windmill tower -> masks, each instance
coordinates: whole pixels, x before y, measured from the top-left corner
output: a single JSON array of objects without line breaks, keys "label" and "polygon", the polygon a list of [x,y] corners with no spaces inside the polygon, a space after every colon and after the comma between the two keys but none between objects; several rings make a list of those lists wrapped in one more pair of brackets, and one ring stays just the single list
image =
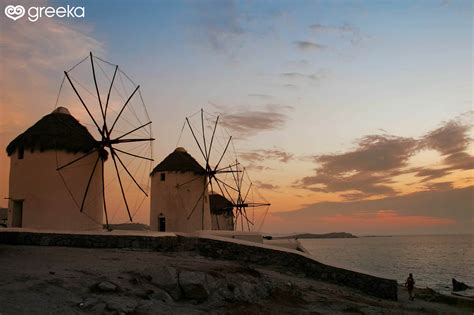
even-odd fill
[{"label": "windmill tower", "polygon": [[211,219],[209,205],[209,200],[207,178],[204,168],[183,148],[179,147],[154,168],[151,174],[151,196],[150,219],[150,230],[155,231],[190,232],[200,230],[206,230],[211,229]]},{"label": "windmill tower", "polygon": [[222,195],[216,193],[212,193],[209,197],[210,203],[210,207],[212,219],[212,230],[234,231],[234,215],[233,211],[234,207],[234,204]]},{"label": "windmill tower", "polygon": [[[106,154],[97,149],[97,143],[87,129],[83,126],[63,107],[58,107],[50,114],[45,116],[23,133],[16,137],[7,147],[7,153],[10,159],[9,195],[8,226],[30,228],[64,230],[85,230],[102,229],[103,211],[101,195],[102,183],[100,175],[101,164],[97,166],[100,170],[90,178],[90,170],[100,155],[106,160]],[[74,160],[92,151],[92,153],[82,159],[81,163],[63,174],[57,171],[57,159]],[[83,187],[89,182],[89,196],[96,195],[100,198],[85,198],[88,207],[82,212],[78,211],[73,197],[83,195]],[[64,186],[64,179],[72,179],[75,184],[68,187]]]}]

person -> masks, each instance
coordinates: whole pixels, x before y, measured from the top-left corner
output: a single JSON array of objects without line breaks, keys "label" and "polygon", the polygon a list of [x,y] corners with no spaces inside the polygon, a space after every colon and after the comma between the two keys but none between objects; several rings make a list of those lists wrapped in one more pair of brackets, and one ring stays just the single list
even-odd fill
[{"label": "person", "polygon": [[409,300],[413,301],[414,299],[414,289],[415,281],[413,277],[412,273],[410,273],[409,276],[406,281],[405,286],[407,288],[409,295]]}]

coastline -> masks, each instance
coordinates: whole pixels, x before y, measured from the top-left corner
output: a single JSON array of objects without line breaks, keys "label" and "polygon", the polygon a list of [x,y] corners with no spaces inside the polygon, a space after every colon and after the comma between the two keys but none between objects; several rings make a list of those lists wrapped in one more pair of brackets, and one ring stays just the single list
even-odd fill
[{"label": "coastline", "polygon": [[[162,236],[154,249],[139,246],[148,244],[150,236],[140,233],[146,241],[137,239],[136,233],[126,232],[122,236],[108,234],[108,240],[124,246],[109,246],[103,238],[80,233],[67,235],[56,233],[7,232],[1,231],[0,236],[0,264],[4,270],[4,285],[0,286],[0,301],[5,313],[19,313],[15,307],[21,306],[22,311],[36,308],[48,313],[51,307],[60,309],[64,313],[121,313],[150,314],[157,310],[173,313],[206,313],[212,310],[218,313],[246,312],[255,313],[279,311],[284,313],[316,311],[329,314],[336,313],[381,313],[394,314],[402,312],[415,314],[419,312],[465,314],[472,304],[451,305],[439,300],[426,301],[421,299],[415,303],[405,302],[403,291],[394,280],[388,280],[387,284],[394,282],[398,301],[388,298],[382,298],[372,295],[369,287],[355,287],[349,282],[358,279],[365,279],[369,282],[385,283],[385,280],[329,266],[333,278],[323,278],[317,273],[308,273],[307,263],[300,263],[298,259],[306,259],[308,255],[290,250],[238,240],[224,240],[218,237],[197,237],[188,235]],[[46,301],[37,307],[35,301]],[[162,274],[168,274],[167,279],[162,279]],[[51,297],[59,297],[57,302]]]},{"label": "coastline", "polygon": [[[471,244],[471,239],[462,235],[447,235],[427,236],[416,236],[373,237],[369,238],[360,237],[356,239],[306,240],[300,240],[315,258],[324,263],[362,272],[367,272],[380,276],[395,279],[400,283],[405,283],[408,273],[413,273],[417,282],[417,286],[423,288],[429,288],[446,295],[451,295],[452,289],[452,278],[470,285],[474,282],[473,275],[470,271],[473,260]],[[469,297],[472,292],[466,292]]]},{"label": "coastline", "polygon": [[347,287],[308,278],[301,274],[281,271],[277,266],[268,265],[263,267],[256,264],[205,257],[193,252],[160,252],[137,249],[120,249],[37,246],[0,245],[0,265],[3,271],[2,282],[0,286],[0,312],[7,314],[37,313],[98,314],[152,314],[161,313],[184,314],[224,314],[303,313],[333,314],[337,313],[358,314],[470,314],[469,306],[448,304],[418,299],[412,303],[407,300],[402,288],[398,288],[400,297],[398,301],[376,298]]}]

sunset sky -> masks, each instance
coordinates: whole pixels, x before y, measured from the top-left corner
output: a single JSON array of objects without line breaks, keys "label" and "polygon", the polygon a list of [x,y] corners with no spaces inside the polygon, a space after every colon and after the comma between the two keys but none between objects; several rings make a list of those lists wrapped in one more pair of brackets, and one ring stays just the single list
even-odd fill
[{"label": "sunset sky", "polygon": [[[473,1],[113,1],[84,1],[14,2],[25,6],[85,6],[85,18],[42,18],[35,22],[8,19],[2,12],[10,2],[1,0],[0,35],[0,147],[5,148],[14,137],[53,110],[64,72],[91,52],[119,65],[139,84],[153,124],[155,165],[174,149],[185,117],[203,108],[209,113],[220,114],[225,126],[236,139],[235,143],[241,162],[246,165],[254,181],[272,205],[262,230],[276,233],[345,231],[360,234],[472,233],[474,226],[473,70]],[[9,161],[4,149],[0,157],[0,206],[7,206]],[[137,220],[148,224],[148,212],[144,211],[137,216]]]}]

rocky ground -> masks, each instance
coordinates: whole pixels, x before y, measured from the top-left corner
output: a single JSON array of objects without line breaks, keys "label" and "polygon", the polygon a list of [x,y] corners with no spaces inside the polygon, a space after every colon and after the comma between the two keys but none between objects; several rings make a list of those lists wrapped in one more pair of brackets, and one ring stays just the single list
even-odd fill
[{"label": "rocky ground", "polygon": [[277,272],[278,268],[262,267],[200,257],[193,253],[168,253],[124,250],[53,247],[15,246],[0,245],[0,314],[153,314],[267,314],[300,313],[323,314],[473,314],[474,302],[454,299],[444,300],[425,290],[417,292],[423,300],[408,301],[406,292],[400,287],[399,302],[382,300],[364,295],[347,288],[305,278],[301,275]]}]

